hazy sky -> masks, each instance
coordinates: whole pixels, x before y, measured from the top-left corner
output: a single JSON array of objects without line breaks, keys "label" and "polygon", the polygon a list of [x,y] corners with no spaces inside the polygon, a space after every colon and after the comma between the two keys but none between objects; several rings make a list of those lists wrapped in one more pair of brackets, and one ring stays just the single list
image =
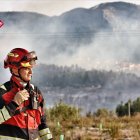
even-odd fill
[{"label": "hazy sky", "polygon": [[[118,0],[0,0],[0,11],[31,11],[40,13],[45,14],[49,16],[59,15],[64,12],[68,11],[74,8],[80,7],[84,7],[87,8],[92,7],[101,3],[109,2],[120,1]],[[123,1],[138,4],[140,5],[140,0],[121,0]]]}]

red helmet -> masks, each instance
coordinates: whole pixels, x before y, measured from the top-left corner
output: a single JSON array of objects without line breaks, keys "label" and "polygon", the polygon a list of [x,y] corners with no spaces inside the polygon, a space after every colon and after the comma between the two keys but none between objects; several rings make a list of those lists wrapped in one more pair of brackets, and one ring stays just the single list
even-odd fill
[{"label": "red helmet", "polygon": [[22,48],[16,48],[12,50],[11,49],[10,54],[9,52],[5,60],[4,61],[4,68],[9,68],[7,67],[12,68],[18,68],[18,69],[22,67],[31,67],[35,65],[35,60],[37,60],[37,57],[34,51],[30,52],[29,52],[26,50]]}]

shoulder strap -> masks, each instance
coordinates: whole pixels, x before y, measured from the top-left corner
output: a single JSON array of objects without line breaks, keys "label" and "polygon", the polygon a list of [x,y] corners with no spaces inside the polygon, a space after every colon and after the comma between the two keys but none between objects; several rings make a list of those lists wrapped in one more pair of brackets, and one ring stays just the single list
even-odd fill
[{"label": "shoulder strap", "polygon": [[31,86],[34,91],[35,87],[33,84],[32,84],[29,85]]}]

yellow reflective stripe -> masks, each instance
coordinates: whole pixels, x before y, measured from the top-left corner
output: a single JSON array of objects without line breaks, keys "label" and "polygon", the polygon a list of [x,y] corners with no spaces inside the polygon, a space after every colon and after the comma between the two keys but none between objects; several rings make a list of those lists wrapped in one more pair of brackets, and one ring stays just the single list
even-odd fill
[{"label": "yellow reflective stripe", "polygon": [[11,117],[8,111],[5,106],[1,109],[1,113],[4,118],[5,121],[9,119],[10,117],[11,119]]},{"label": "yellow reflective stripe", "polygon": [[48,134],[46,135],[41,137],[41,140],[47,140],[52,139],[52,134]]},{"label": "yellow reflective stripe", "polygon": [[18,57],[19,55],[15,53],[16,54],[12,53],[8,53],[8,56],[14,57]]},{"label": "yellow reflective stripe", "polygon": [[3,85],[1,85],[0,88],[5,89],[3,90],[7,90],[5,86]]},{"label": "yellow reflective stripe", "polygon": [[4,122],[5,121],[1,112],[0,110],[0,124]]},{"label": "yellow reflective stripe", "polygon": [[35,138],[37,139],[33,139],[36,140],[41,140],[39,138]]},{"label": "yellow reflective stripe", "polygon": [[47,128],[39,131],[39,135],[42,136],[48,134],[50,134],[51,133],[49,128]]},{"label": "yellow reflective stripe", "polygon": [[24,62],[26,63],[22,62],[21,61],[21,66],[26,67],[30,67],[31,66],[29,62]]},{"label": "yellow reflective stripe", "polygon": [[52,135],[49,128],[45,128],[47,129],[40,130],[39,133],[39,134],[41,138],[41,140],[48,140],[52,138]]},{"label": "yellow reflective stripe", "polygon": [[1,136],[0,134],[0,140],[26,140],[24,139],[18,138],[6,136]]}]

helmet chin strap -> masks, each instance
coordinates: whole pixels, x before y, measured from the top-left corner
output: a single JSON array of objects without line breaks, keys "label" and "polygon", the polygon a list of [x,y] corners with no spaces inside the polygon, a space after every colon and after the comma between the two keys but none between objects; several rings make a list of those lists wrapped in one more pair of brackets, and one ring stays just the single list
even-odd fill
[{"label": "helmet chin strap", "polygon": [[[15,72],[14,74],[11,68],[10,70],[11,74],[16,77],[20,78],[20,76],[15,74]],[[19,72],[18,71],[18,73],[19,73]]]},{"label": "helmet chin strap", "polygon": [[16,77],[20,79],[24,82],[27,83],[31,81],[27,81],[24,79],[23,78],[20,73],[21,68],[19,69],[18,70],[18,75],[15,74],[12,70],[11,68],[10,70],[11,74]]},{"label": "helmet chin strap", "polygon": [[21,67],[19,70],[18,68],[18,73],[19,77],[22,81],[26,83],[30,82],[30,80],[28,81],[24,79],[23,78],[21,74],[20,73]]}]

